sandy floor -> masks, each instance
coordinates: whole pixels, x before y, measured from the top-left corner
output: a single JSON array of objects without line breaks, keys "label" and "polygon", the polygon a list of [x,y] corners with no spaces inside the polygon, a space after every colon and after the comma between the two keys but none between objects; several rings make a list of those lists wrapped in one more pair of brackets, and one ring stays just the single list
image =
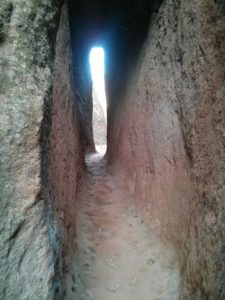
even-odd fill
[{"label": "sandy floor", "polygon": [[136,213],[127,193],[122,187],[120,182],[117,182],[116,177],[109,174],[106,170],[104,158],[100,155],[89,155],[86,160],[87,170],[79,196],[78,203],[77,228],[78,247],[76,258],[71,269],[75,270],[74,274],[68,273],[67,280],[67,291],[65,299],[70,300],[87,300],[91,299],[98,300],[161,300],[173,300],[178,299],[180,276],[179,278],[178,265],[175,256],[172,250],[161,242],[152,234],[147,229],[139,217]]}]

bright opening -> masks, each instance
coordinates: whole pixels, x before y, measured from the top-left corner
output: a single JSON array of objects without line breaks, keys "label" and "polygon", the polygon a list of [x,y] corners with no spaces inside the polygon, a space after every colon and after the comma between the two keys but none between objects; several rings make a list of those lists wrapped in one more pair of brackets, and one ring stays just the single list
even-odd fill
[{"label": "bright opening", "polygon": [[97,151],[104,151],[106,146],[107,122],[107,106],[106,102],[105,83],[105,79],[104,74],[105,76],[104,55],[104,49],[101,47],[93,47],[90,52],[89,60],[90,64],[91,74],[93,86],[92,92],[93,106],[93,129],[95,146]]}]

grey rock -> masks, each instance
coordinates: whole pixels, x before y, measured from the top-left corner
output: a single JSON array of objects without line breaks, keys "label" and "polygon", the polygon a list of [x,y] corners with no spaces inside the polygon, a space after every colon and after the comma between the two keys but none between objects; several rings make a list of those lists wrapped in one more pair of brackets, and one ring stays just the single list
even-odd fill
[{"label": "grey rock", "polygon": [[[60,266],[61,244],[59,240],[61,224],[57,223],[57,218],[52,201],[52,182],[49,175],[50,165],[49,157],[50,149],[51,113],[54,100],[52,96],[53,86],[53,75],[54,53],[57,30],[59,23],[60,4],[56,1],[32,1],[18,0],[8,1],[2,0],[0,8],[0,154],[0,220],[0,299],[5,300],[24,299],[43,300],[57,299],[61,297]],[[68,101],[73,103],[74,99],[70,98]],[[73,114],[73,119],[77,117]]]}]

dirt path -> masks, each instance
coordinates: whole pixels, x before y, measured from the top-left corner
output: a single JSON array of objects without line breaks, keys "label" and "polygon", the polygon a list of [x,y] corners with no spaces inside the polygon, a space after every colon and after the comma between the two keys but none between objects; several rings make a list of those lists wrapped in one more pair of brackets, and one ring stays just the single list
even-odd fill
[{"label": "dirt path", "polygon": [[101,155],[95,155],[87,156],[87,173],[78,200],[77,230],[78,246],[76,258],[72,269],[76,270],[75,275],[69,276],[67,284],[68,288],[66,300],[87,300],[91,299],[98,300],[111,300],[115,299],[120,300],[173,300],[178,299],[179,283],[179,274],[176,260],[173,251],[158,240],[154,235],[149,232],[136,213],[134,208],[126,192],[121,186],[120,182],[117,182],[115,177],[106,172],[105,162]]}]

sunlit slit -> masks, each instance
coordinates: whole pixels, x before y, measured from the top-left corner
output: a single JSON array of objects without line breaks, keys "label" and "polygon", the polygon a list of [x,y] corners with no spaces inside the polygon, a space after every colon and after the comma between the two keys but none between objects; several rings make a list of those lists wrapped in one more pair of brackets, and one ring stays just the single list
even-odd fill
[{"label": "sunlit slit", "polygon": [[92,90],[93,108],[93,130],[95,146],[97,151],[104,151],[106,147],[107,122],[107,109],[105,87],[105,77],[104,54],[104,49],[101,47],[93,47],[90,52],[89,60],[90,64],[91,74],[93,86]]}]

